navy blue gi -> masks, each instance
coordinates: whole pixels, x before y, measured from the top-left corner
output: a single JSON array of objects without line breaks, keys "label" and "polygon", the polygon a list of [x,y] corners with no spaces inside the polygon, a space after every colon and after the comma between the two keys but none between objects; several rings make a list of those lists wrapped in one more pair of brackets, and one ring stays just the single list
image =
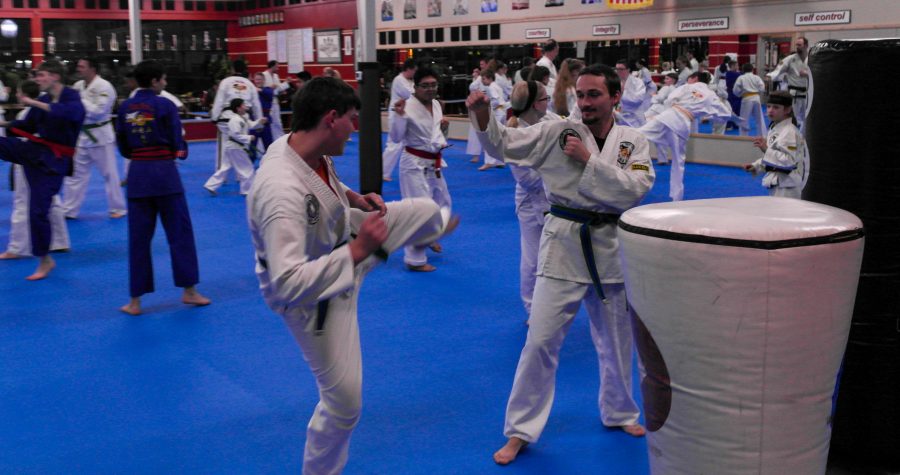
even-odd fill
[{"label": "navy blue gi", "polygon": [[264,149],[268,149],[269,145],[273,142],[273,138],[271,128],[271,110],[274,97],[274,90],[270,87],[262,87],[258,92],[263,115],[268,121],[263,127],[250,133],[260,138],[264,145]]},{"label": "navy blue gi", "polygon": [[127,178],[129,241],[130,296],[134,298],[154,291],[151,246],[158,215],[164,228],[169,246],[175,286],[183,288],[194,286],[199,282],[198,261],[191,221],[183,188],[174,160],[187,158],[187,146],[182,136],[182,128],[177,109],[170,100],[159,97],[152,89],[139,89],[135,95],[120,106],[117,119],[117,140],[120,153],[131,160]]},{"label": "navy blue gi", "polygon": [[[7,127],[8,137],[0,137],[0,159],[23,165],[26,178],[30,187],[29,220],[33,256],[40,257],[47,255],[51,239],[49,216],[53,196],[59,193],[64,177],[72,173],[75,147],[85,115],[85,111],[78,91],[64,86],[57,101],[53,103],[50,94],[42,94],[37,100],[51,105],[49,113],[33,106],[22,120],[12,121]],[[15,137],[27,137],[27,142]]]}]

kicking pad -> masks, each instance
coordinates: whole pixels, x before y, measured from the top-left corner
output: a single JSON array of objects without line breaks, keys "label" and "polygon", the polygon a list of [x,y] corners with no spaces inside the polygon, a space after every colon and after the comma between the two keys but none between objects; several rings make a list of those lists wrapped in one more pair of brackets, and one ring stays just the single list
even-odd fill
[{"label": "kicking pad", "polygon": [[861,220],[849,212],[816,203],[787,198],[749,197],[653,204],[632,209],[621,215],[618,233],[629,303],[635,314],[635,342],[646,373],[641,379],[651,472],[657,474],[825,473],[835,390],[850,326],[864,244]]}]

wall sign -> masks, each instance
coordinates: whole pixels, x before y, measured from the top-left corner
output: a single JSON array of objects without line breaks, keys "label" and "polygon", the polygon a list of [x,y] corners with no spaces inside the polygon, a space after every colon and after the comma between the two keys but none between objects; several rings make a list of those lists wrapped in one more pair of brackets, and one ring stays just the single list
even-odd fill
[{"label": "wall sign", "polygon": [[592,32],[593,36],[602,36],[621,35],[620,24],[608,24],[606,25],[593,25]]},{"label": "wall sign", "polygon": [[550,38],[551,34],[551,28],[540,28],[538,29],[525,29],[525,35],[526,39],[533,39]]},{"label": "wall sign", "polygon": [[809,12],[795,13],[794,26],[801,26],[831,24],[847,24],[851,23],[851,10],[841,10],[837,11]]},{"label": "wall sign", "polygon": [[683,20],[679,20],[677,26],[677,31],[681,32],[692,31],[719,30],[729,29],[729,17],[717,17],[715,18],[704,18]]}]

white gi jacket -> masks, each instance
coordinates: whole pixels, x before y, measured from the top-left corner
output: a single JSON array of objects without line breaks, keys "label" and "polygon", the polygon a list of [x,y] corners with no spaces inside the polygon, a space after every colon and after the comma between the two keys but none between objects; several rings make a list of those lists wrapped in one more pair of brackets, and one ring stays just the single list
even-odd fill
[{"label": "white gi jacket", "polygon": [[558,76],[557,68],[551,60],[545,56],[542,56],[536,63],[537,66],[543,66],[549,69],[550,73],[550,80],[548,86],[550,87],[554,87]]},{"label": "white gi jacket", "polygon": [[414,91],[414,82],[405,78],[402,74],[398,74],[393,80],[391,84],[391,94],[389,108],[389,122],[397,116],[393,109],[394,104],[401,99],[409,100]]},{"label": "white gi jacket", "polygon": [[503,93],[503,102],[509,102],[509,101],[513,86],[512,82],[504,75],[497,73],[495,75],[495,83],[499,86]]},{"label": "white gi jacket", "polygon": [[701,82],[686,84],[675,89],[665,101],[666,110],[655,119],[665,124],[682,138],[686,140],[691,131],[692,124],[695,118],[709,117],[715,121],[724,121],[731,118],[732,112],[706,84]]},{"label": "white gi jacket", "polygon": [[[763,157],[757,160],[753,164],[754,173],[765,172],[762,183],[765,188],[802,188],[805,184],[808,173],[808,156],[805,141],[799,130],[789,118],[776,124],[769,129],[767,136],[767,149]],[[779,169],[780,171],[766,171],[766,167]]]},{"label": "white gi jacket", "polygon": [[758,96],[765,91],[765,82],[759,77],[751,72],[742,75],[734,82],[733,91],[734,95],[744,98],[745,94],[748,97]]},{"label": "white gi jacket", "polygon": [[687,80],[690,76],[695,71],[689,67],[685,67],[679,72],[679,76],[675,86],[681,86],[687,84]]},{"label": "white gi jacket", "polygon": [[[788,89],[791,87],[808,88],[808,78],[800,75],[801,71],[809,71],[806,60],[802,59],[795,53],[784,58],[775,69],[766,75],[776,81],[786,81],[786,86],[781,89]],[[806,94],[801,91],[800,94]]]},{"label": "white gi jacket", "polygon": [[[508,128],[491,119],[486,131],[477,132],[479,139],[486,150],[512,164],[534,169],[541,175],[550,204],[594,212],[619,214],[637,205],[653,185],[655,175],[650,158],[648,141],[634,129],[613,125],[601,151],[587,126],[577,120],[565,119],[539,123],[523,129]],[[574,282],[588,284],[592,283],[581,248],[579,233],[581,224],[548,214],[541,241],[537,275]],[[618,255],[617,227],[610,224],[590,227],[594,254],[601,282],[607,284],[624,282]],[[564,138],[573,131],[579,136],[591,154],[588,164],[583,164],[563,153]],[[478,128],[474,114],[470,113],[472,124]]]},{"label": "white gi jacket", "polygon": [[661,114],[666,109],[665,102],[671,92],[675,90],[676,87],[667,85],[659,89],[656,94],[651,97],[651,106],[645,113],[645,117],[649,118]]},{"label": "white gi jacket", "polygon": [[85,118],[78,139],[77,146],[82,148],[103,146],[115,142],[116,138],[111,119],[111,115],[117,98],[116,90],[110,83],[98,75],[87,87],[84,80],[79,80],[72,87],[80,93],[82,102],[85,109]]},{"label": "white gi jacket", "polygon": [[219,118],[228,120],[228,122],[221,122],[216,125],[223,134],[229,138],[225,142],[225,150],[243,150],[250,144],[254,137],[248,131],[257,129],[261,127],[260,120],[250,120],[230,110],[225,110]]},{"label": "white gi jacket", "polygon": [[622,93],[620,103],[620,112],[627,125],[637,127],[644,123],[643,111],[642,110],[646,92],[646,88],[642,80],[630,75],[622,86]]},{"label": "white gi jacket", "polygon": [[[441,130],[440,123],[443,117],[440,103],[436,100],[432,100],[432,109],[431,114],[418,99],[412,98],[405,103],[404,115],[397,115],[391,125],[390,138],[395,142],[403,142],[408,147],[432,153],[436,153],[447,147],[448,143]],[[433,160],[412,157],[422,161],[429,166],[433,166]]]},{"label": "white gi jacket", "polygon": [[280,314],[314,317],[317,312],[317,302],[332,298],[329,311],[346,312],[352,304],[352,296],[355,285],[355,268],[348,246],[338,246],[350,239],[350,208],[346,193],[347,187],[340,182],[334,172],[333,163],[328,159],[329,180],[335,192],[290,147],[286,135],[272,144],[255,179],[257,192],[250,195],[247,203],[249,226],[257,260],[256,273],[264,299],[271,309]]},{"label": "white gi jacket", "polygon": [[[550,204],[547,198],[542,179],[539,173],[534,169],[511,164],[510,162],[510,170],[516,182],[515,198],[516,210],[517,214],[524,209],[533,210],[542,213],[549,211]],[[556,114],[548,111],[538,122],[545,122],[555,120],[561,120],[562,118]],[[519,128],[525,128],[533,125],[522,119],[518,118]]]},{"label": "white gi jacket", "polygon": [[223,110],[229,107],[232,99],[241,98],[251,106],[252,117],[255,119],[263,118],[263,115],[258,93],[256,87],[249,79],[239,76],[231,76],[222,80],[219,84],[213,106],[211,110],[211,119],[218,120]]}]

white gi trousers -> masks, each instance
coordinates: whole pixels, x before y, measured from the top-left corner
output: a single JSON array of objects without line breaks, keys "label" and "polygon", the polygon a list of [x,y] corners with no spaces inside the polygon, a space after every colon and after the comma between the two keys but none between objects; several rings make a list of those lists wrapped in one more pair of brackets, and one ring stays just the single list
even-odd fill
[{"label": "white gi trousers", "polygon": [[605,304],[600,301],[591,284],[577,283],[539,276],[535,287],[532,311],[526,342],[520,357],[506,413],[504,434],[507,438],[517,437],[528,442],[537,442],[547,422],[555,394],[555,383],[560,349],[582,301],[589,315],[591,334],[600,365],[600,389],[598,401],[602,422],[605,426],[616,427],[638,423],[640,411],[632,396],[632,353],[633,349],[630,313],[626,307],[624,284],[602,284],[603,290],[610,303]]},{"label": "white gi trousers", "polygon": [[[346,298],[332,299],[322,333],[316,335],[316,314],[304,316],[301,312],[288,312],[282,317],[301,348],[304,357],[316,380],[320,399],[308,424],[302,474],[307,475],[328,475],[341,473],[347,461],[351,434],[359,419],[361,410],[362,368],[357,315],[358,293],[364,277],[378,262],[377,257],[371,256],[356,267],[354,287]],[[406,244],[426,245],[437,238],[447,221],[435,222],[432,204],[420,200],[403,200],[387,204],[388,211],[384,218],[389,234],[382,248],[389,253]],[[351,228],[356,234],[367,213],[351,209]]]},{"label": "white gi trousers", "polygon": [[[805,132],[805,118],[807,110],[807,105],[808,97],[797,97],[795,96],[793,100],[792,108],[794,116],[797,122],[797,126],[801,133]],[[809,92],[807,91],[799,94],[806,96]]]},{"label": "white gi trousers", "polygon": [[[29,222],[29,203],[30,191],[23,167],[17,164],[13,164],[13,178],[15,191],[13,196],[12,211],[10,219],[9,241],[6,252],[23,256],[32,256]],[[50,251],[56,251],[70,248],[70,242],[60,198],[57,194],[53,198],[49,217],[51,228],[51,234]]]},{"label": "white gi trousers", "polygon": [[[433,160],[417,157],[403,150],[400,161],[400,187],[401,195],[404,199],[418,197],[430,198],[439,206],[443,215],[449,217],[452,207],[452,202],[444,176],[436,177]],[[404,248],[404,263],[414,266],[427,264],[426,246],[431,243],[424,243],[420,245],[409,245]]]},{"label": "white gi trousers", "polygon": [[649,121],[643,126],[638,129],[647,139],[655,144],[661,158],[664,154],[663,150],[667,148],[672,152],[671,160],[670,181],[670,191],[669,195],[673,201],[682,201],[684,194],[683,177],[685,165],[687,142],[693,122],[689,121],[684,117],[679,117],[679,112],[669,109],[655,119]]},{"label": "white gi trousers", "polygon": [[251,161],[245,150],[236,148],[226,147],[223,152],[223,158],[222,163],[212,176],[208,179],[204,185],[205,188],[215,191],[226,181],[227,177],[228,171],[233,169],[236,177],[240,184],[240,195],[247,195],[252,185],[255,170]]},{"label": "white gi trousers", "polygon": [[531,316],[532,303],[536,279],[540,241],[545,219],[544,214],[550,209],[546,202],[538,203],[529,197],[527,192],[521,189],[521,186],[517,185],[516,190],[516,214],[519,222],[520,232],[520,295],[527,314]]},{"label": "white gi trousers", "polygon": [[[466,154],[473,157],[481,155],[484,152],[484,163],[491,165],[504,165],[504,162],[484,151],[479,141],[476,130],[470,124],[468,133],[466,150]],[[504,121],[501,123],[505,123],[505,119]]]},{"label": "white gi trousers", "polygon": [[122,191],[115,157],[114,144],[110,143],[93,147],[77,147],[74,159],[74,171],[72,177],[65,177],[62,192],[63,197],[62,206],[66,217],[77,218],[84,200],[90,179],[92,166],[96,166],[104,180],[109,209],[109,213],[126,214],[127,210],[124,196]]},{"label": "white gi trousers", "polygon": [[797,187],[784,188],[776,186],[768,189],[769,196],[781,197],[790,198],[801,199],[802,189]]},{"label": "white gi trousers", "polygon": [[763,117],[761,104],[759,94],[742,98],[740,115],[741,119],[740,130],[742,136],[750,135],[751,125],[751,121],[755,121],[757,128],[757,135],[761,136],[765,136],[767,131]]},{"label": "white gi trousers", "polygon": [[[403,142],[394,142],[388,133],[386,146],[382,154],[382,159],[383,177],[391,177],[394,169],[397,165],[399,161],[405,145]],[[392,129],[395,113],[391,110],[388,118],[389,122],[389,126],[388,130]]]}]

